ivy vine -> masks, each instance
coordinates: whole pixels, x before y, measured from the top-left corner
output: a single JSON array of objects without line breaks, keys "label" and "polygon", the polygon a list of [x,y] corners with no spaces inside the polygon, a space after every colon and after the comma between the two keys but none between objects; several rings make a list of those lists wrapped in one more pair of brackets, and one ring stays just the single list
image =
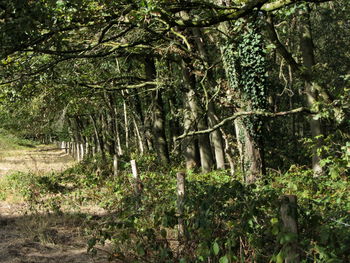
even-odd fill
[{"label": "ivy vine", "polygon": [[[264,43],[260,28],[261,28],[261,22],[257,18],[247,23],[243,32],[239,37],[230,39],[228,40],[223,49],[223,58],[229,83],[232,89],[236,92],[239,99],[238,106],[244,110],[259,110],[266,109],[267,103],[267,73],[266,52]],[[259,117],[244,117],[242,120],[245,126],[253,137],[260,136],[262,123]]]}]

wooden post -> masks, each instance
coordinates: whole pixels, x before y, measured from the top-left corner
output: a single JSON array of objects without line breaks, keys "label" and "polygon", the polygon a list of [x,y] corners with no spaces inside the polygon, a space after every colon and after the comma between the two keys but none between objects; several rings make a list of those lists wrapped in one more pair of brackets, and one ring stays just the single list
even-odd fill
[{"label": "wooden post", "polygon": [[134,183],[134,190],[136,195],[139,196],[141,192],[141,183],[137,169],[136,161],[134,160],[132,160],[130,161],[131,165]]},{"label": "wooden post", "polygon": [[77,141],[75,147],[76,145],[76,158],[79,163],[81,160],[81,152],[80,143],[78,142]]},{"label": "wooden post", "polygon": [[184,212],[185,192],[185,173],[181,172],[177,172],[177,203],[178,223],[178,239],[180,243],[180,248],[185,243],[186,239],[186,231],[185,224],[183,216],[184,216]]},{"label": "wooden post", "polygon": [[118,158],[117,154],[114,154],[113,157],[113,172],[114,176],[118,176]]},{"label": "wooden post", "polygon": [[82,143],[79,144],[80,148],[80,161],[82,161],[83,160],[85,155],[85,151],[84,144]]},{"label": "wooden post", "polygon": [[75,160],[76,158],[76,144],[74,140],[72,143],[72,155]]},{"label": "wooden post", "polygon": [[90,145],[88,141],[86,141],[85,146],[86,151],[86,155],[89,157],[91,157],[91,149]]},{"label": "wooden post", "polygon": [[290,236],[290,240],[291,241],[287,240],[283,247],[284,263],[300,263],[300,257],[298,247],[298,237],[297,214],[297,199],[295,195],[286,195],[281,197],[281,203],[280,212],[281,216],[283,225],[283,232],[286,236]]}]

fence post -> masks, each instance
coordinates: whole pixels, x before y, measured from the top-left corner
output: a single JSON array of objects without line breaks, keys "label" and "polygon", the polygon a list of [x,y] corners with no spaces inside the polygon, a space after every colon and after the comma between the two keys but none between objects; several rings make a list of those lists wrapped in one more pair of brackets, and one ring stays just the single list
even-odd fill
[{"label": "fence post", "polygon": [[118,176],[118,158],[117,154],[114,154],[113,157],[113,172],[114,176]]},{"label": "fence post", "polygon": [[284,262],[287,263],[300,263],[300,257],[298,249],[298,237],[297,214],[297,197],[294,195],[285,195],[281,197],[281,203],[280,212],[283,225],[283,230],[282,230],[284,234],[288,235],[290,240],[286,240],[283,248]]},{"label": "fence post", "polygon": [[185,194],[185,187],[186,189],[185,182],[185,173],[183,172],[178,172],[177,175],[177,204],[178,224],[178,239],[180,244],[181,250],[183,249],[183,245],[186,241],[186,229],[184,219],[184,214]]},{"label": "fence post", "polygon": [[141,193],[141,187],[142,189],[141,183],[137,169],[136,161],[134,160],[132,160],[130,161],[132,170],[133,178],[134,189],[136,196],[138,196],[139,197]]}]

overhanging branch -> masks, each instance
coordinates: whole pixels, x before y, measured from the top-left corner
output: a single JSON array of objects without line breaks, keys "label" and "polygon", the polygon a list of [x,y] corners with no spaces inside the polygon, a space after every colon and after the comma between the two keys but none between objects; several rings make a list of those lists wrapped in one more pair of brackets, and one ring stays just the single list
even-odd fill
[{"label": "overhanging branch", "polygon": [[90,84],[82,83],[78,83],[79,86],[87,87],[87,88],[103,90],[110,91],[116,91],[130,89],[136,89],[151,86],[156,86],[162,84],[161,82],[151,81],[144,81],[144,82],[136,84],[121,84],[115,83],[114,85],[120,87],[111,88],[107,88],[103,86],[99,85]]},{"label": "overhanging branch", "polygon": [[189,136],[193,136],[195,135],[211,133],[212,132],[226,124],[227,122],[232,121],[240,117],[247,116],[256,115],[254,116],[270,117],[274,117],[283,116],[301,113],[306,113],[313,114],[316,112],[313,112],[309,109],[302,107],[287,111],[279,112],[273,113],[275,112],[257,111],[248,111],[238,112],[229,117],[222,120],[217,124],[210,128],[203,130],[197,131],[187,132],[177,137],[176,140],[179,140]]},{"label": "overhanging branch", "polygon": [[[277,0],[277,1],[269,3],[264,4],[261,9],[262,10],[268,12],[274,11],[290,5],[300,2],[304,2],[306,1],[294,0]],[[334,0],[310,0],[306,2],[310,2],[315,3],[330,2]]]}]

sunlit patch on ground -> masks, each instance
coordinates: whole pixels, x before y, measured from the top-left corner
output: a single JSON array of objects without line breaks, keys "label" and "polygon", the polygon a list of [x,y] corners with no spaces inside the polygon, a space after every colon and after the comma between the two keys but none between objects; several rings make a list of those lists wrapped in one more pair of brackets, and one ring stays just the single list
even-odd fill
[{"label": "sunlit patch on ground", "polygon": [[19,171],[22,172],[40,173],[44,173],[62,171],[66,169],[74,164],[74,159],[62,150],[58,149],[53,146],[37,146],[39,147],[20,150],[12,150],[0,151],[0,176],[8,174]]},{"label": "sunlit patch on ground", "polygon": [[[54,263],[58,262],[62,263],[101,262],[107,262],[105,255],[98,255],[93,257],[87,251],[87,237],[82,234],[86,221],[86,217],[81,209],[76,212],[63,212],[60,214],[30,211],[25,203],[21,200],[8,199],[0,201],[0,263]],[[0,176],[4,179],[6,175],[10,175],[17,172],[30,173],[40,176],[53,172],[60,172],[75,164],[74,159],[63,151],[52,146],[39,146],[34,148],[10,150],[0,150]],[[88,214],[94,215],[101,212],[90,207],[85,209]]]}]

